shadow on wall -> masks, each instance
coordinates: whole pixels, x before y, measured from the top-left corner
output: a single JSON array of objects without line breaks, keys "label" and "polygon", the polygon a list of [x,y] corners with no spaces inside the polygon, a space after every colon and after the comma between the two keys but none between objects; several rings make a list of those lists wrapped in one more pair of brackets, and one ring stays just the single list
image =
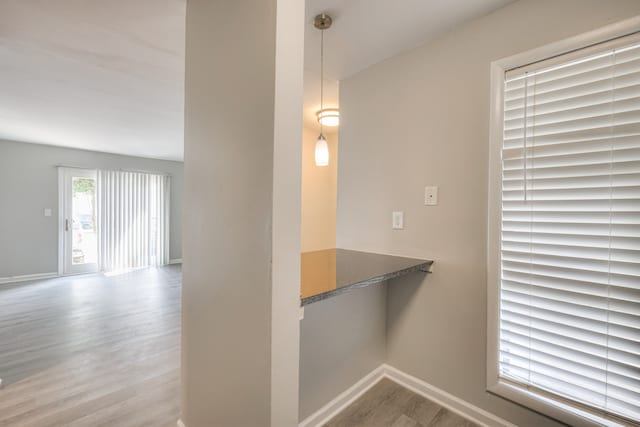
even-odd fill
[{"label": "shadow on wall", "polygon": [[[413,296],[419,291],[421,287],[431,286],[434,281],[429,279],[433,274],[425,273],[417,273],[408,275],[394,279],[389,283],[387,302],[386,333],[388,338],[393,335],[394,330],[401,325],[410,309],[410,306],[416,303],[416,298]],[[423,291],[428,292],[428,290]]]}]

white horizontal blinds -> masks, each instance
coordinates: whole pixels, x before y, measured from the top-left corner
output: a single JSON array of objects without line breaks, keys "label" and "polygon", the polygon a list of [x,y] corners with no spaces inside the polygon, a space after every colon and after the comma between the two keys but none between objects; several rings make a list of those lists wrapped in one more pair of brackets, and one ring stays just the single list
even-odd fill
[{"label": "white horizontal blinds", "polygon": [[543,391],[625,419],[640,420],[640,41],[627,39],[616,41],[616,47],[604,46],[587,56],[577,53],[508,73],[504,85],[504,139],[502,152],[501,300],[499,373],[502,377],[529,389]]},{"label": "white horizontal blinds", "polygon": [[161,265],[168,263],[168,203],[169,177],[164,175],[120,171],[100,170],[98,174],[98,191],[99,253],[101,268],[105,271],[118,271],[143,267]]}]

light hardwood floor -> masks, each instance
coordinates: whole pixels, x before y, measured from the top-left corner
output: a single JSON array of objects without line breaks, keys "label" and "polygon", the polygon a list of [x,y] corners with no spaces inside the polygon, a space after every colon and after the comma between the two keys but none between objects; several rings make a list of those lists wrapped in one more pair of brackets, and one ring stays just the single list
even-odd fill
[{"label": "light hardwood floor", "polygon": [[363,395],[325,425],[325,427],[477,427],[477,425],[411,391],[388,379],[383,379],[375,385]]},{"label": "light hardwood floor", "polygon": [[[175,427],[179,414],[179,401],[181,282],[181,266],[168,266],[162,268],[141,270],[120,276],[106,277],[100,275],[78,276],[0,286],[0,376],[3,380],[3,387],[0,391],[0,427],[107,427]],[[470,427],[474,424],[385,378],[326,425],[329,427]]]},{"label": "light hardwood floor", "polygon": [[179,412],[180,330],[181,303],[180,299],[181,273],[180,265],[141,270],[109,278],[101,275],[78,276],[0,286],[0,377],[4,381],[0,392],[0,426],[39,427],[68,426],[175,427]]}]

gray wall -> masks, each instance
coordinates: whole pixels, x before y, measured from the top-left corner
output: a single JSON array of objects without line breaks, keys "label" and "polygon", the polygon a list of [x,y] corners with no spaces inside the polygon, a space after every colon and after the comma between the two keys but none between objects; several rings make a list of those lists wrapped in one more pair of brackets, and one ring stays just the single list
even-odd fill
[{"label": "gray wall", "polygon": [[[170,259],[182,258],[182,216],[183,162],[158,160],[43,145],[0,140],[0,278],[21,275],[58,272],[58,171],[55,166],[61,164],[97,169],[131,169],[163,172],[171,174],[170,241]],[[45,217],[43,211],[46,207],[53,210],[51,217]]]},{"label": "gray wall", "polygon": [[276,0],[211,1],[207,0],[189,0],[187,4],[186,30],[185,157],[185,196],[184,231],[182,360],[182,419],[187,427],[224,426],[266,426],[270,425],[271,315],[271,242],[273,179]]},{"label": "gray wall", "polygon": [[339,296],[305,306],[305,312],[301,327],[300,353],[299,418],[303,420],[385,362],[386,353],[385,348],[386,300],[387,284],[382,284],[356,290]]},{"label": "gray wall", "polygon": [[[519,425],[528,426],[553,425],[552,421],[487,393],[485,389],[486,355],[486,297],[487,200],[490,90],[490,62],[597,28],[640,13],[640,2],[636,0],[521,0],[454,30],[435,41],[380,63],[340,83],[341,123],[339,153],[337,243],[339,247],[435,259],[434,272],[422,283],[413,283],[409,277],[389,284],[387,314],[387,359],[389,364]],[[425,185],[439,185],[439,205],[431,207],[423,205]],[[391,230],[391,212],[395,210],[405,211],[405,230]]]}]

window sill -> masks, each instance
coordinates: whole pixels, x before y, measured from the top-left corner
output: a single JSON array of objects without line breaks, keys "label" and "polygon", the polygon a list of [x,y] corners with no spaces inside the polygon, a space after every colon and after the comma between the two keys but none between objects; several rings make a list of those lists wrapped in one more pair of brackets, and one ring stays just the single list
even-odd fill
[{"label": "window sill", "polygon": [[503,381],[498,381],[497,383],[488,387],[487,391],[498,396],[514,402],[528,408],[554,419],[572,426],[581,427],[593,427],[597,426],[618,427],[623,427],[627,425],[621,421],[595,414],[563,402],[524,389]]}]

